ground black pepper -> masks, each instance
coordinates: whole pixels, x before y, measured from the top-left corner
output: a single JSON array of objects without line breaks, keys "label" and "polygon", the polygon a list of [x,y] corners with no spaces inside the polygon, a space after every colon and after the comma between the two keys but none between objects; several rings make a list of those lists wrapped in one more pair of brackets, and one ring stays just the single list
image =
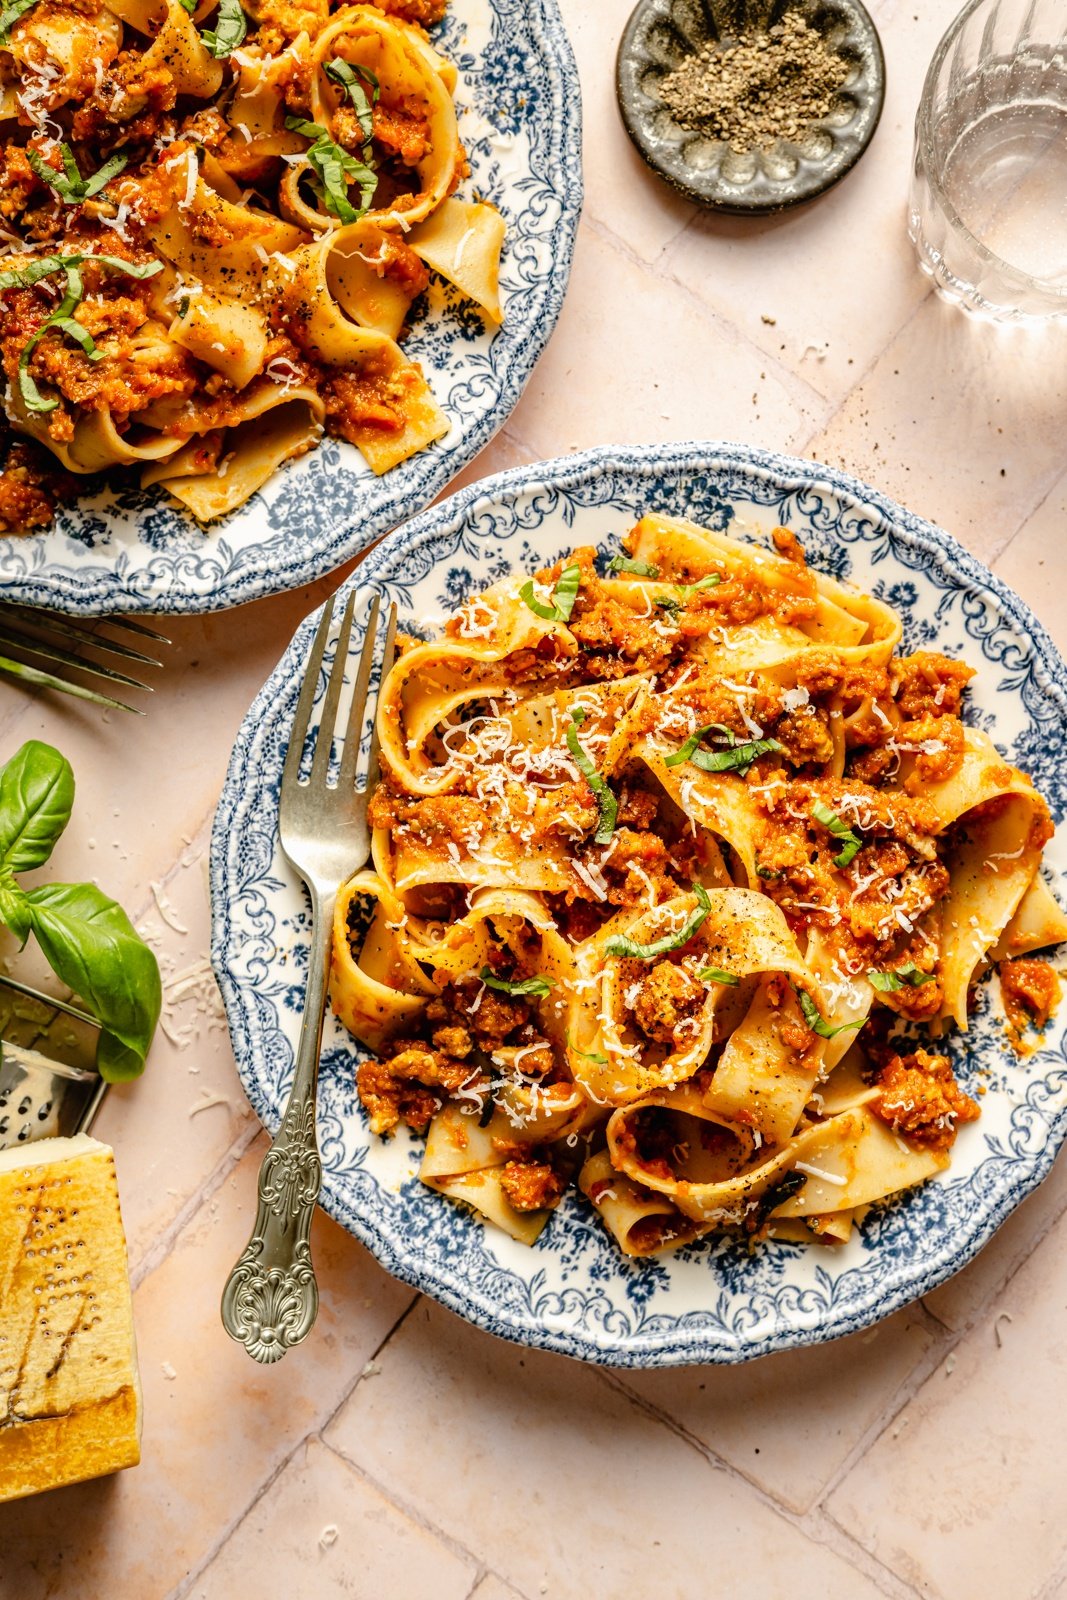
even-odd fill
[{"label": "ground black pepper", "polygon": [[737,154],[771,147],[779,139],[798,141],[812,124],[829,113],[835,95],[851,68],[797,12],[790,12],[768,31],[743,34],[733,44],[709,43],[682,61],[661,83],[659,96],[680,124],[728,143]]}]

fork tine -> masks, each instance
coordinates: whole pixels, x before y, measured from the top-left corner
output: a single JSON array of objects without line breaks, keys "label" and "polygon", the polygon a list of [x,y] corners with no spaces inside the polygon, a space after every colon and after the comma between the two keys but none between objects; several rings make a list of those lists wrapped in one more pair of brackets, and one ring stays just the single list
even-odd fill
[{"label": "fork tine", "polygon": [[131,712],[140,715],[144,714],[141,709],[112,698],[97,691],[0,655],[0,670],[24,682],[45,688],[55,689],[76,698],[92,702],[102,706]]},{"label": "fork tine", "polygon": [[373,598],[365,627],[357,675],[353,690],[337,787],[347,792],[353,789],[361,741],[361,736],[373,659],[381,597],[376,593]]},{"label": "fork tine", "polygon": [[[17,605],[6,607],[19,622],[74,641],[80,645],[87,645],[104,653],[116,655],[144,664],[158,667],[163,664],[157,659],[72,620],[55,614]],[[6,622],[0,619],[0,635],[5,631],[16,632],[13,628],[8,630]],[[148,636],[169,644],[160,636],[149,633]]]},{"label": "fork tine", "polygon": [[333,614],[334,596],[330,596],[326,602],[305,664],[303,681],[295,711],[283,772],[281,791],[283,795],[290,791],[297,780],[320,670]]},{"label": "fork tine", "polygon": [[[394,601],[390,607],[384,642],[379,681],[378,697],[380,702],[381,690],[394,661],[397,618],[397,607]],[[377,711],[376,704],[368,762],[368,768],[365,792],[368,796],[376,784],[379,776],[379,749]]]},{"label": "fork tine", "polygon": [[314,787],[323,788],[326,784],[340,696],[347,665],[355,594],[353,590],[348,596],[337,637],[325,698],[321,714],[309,782]]},{"label": "fork tine", "polygon": [[[5,627],[0,623],[0,643],[8,647],[14,646],[33,656],[77,669],[89,675],[105,678],[131,688],[152,690],[135,678],[32,635],[23,633],[20,629]],[[144,662],[149,658],[139,657]],[[156,662],[149,663],[158,666]]]}]

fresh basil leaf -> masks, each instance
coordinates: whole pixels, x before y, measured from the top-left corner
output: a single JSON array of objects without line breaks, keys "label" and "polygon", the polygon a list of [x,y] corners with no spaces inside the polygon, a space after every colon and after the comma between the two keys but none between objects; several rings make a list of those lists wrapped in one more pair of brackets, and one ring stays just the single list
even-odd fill
[{"label": "fresh basil leaf", "polygon": [[935,980],[936,974],[923,971],[914,964],[910,962],[897,969],[884,971],[872,970],[867,973],[868,980],[877,991],[885,993],[897,992],[905,986],[920,987]]},{"label": "fresh basil leaf", "polygon": [[626,556],[614,556],[608,564],[608,571],[619,572],[652,579],[658,579],[660,575],[660,570],[658,566],[630,558]]},{"label": "fresh basil leaf", "polygon": [[505,980],[497,977],[488,966],[484,966],[479,975],[481,979],[488,987],[512,996],[530,995],[541,998],[547,996],[553,986],[553,980],[538,976],[516,981]]},{"label": "fresh basil leaf", "polygon": [[[377,174],[363,162],[358,160],[334,142],[325,128],[318,124],[298,117],[285,116],[286,129],[297,132],[312,141],[305,154],[315,174],[324,206],[344,224],[357,221],[370,204],[377,184]],[[350,179],[360,184],[361,207],[358,213],[348,198],[348,183]]]},{"label": "fresh basil leaf", "polygon": [[66,204],[79,204],[95,195],[114,177],[124,170],[128,158],[121,154],[113,157],[88,179],[82,177],[73,152],[64,141],[59,147],[64,167],[64,172],[58,171],[35,150],[26,149],[27,158],[36,175],[54,189]]},{"label": "fresh basil leaf", "polygon": [[69,820],[74,800],[75,787],[72,768],[64,756],[50,745],[37,741],[27,741],[0,770],[0,873],[16,873],[31,870],[45,864]]},{"label": "fresh basil leaf", "polygon": [[766,738],[736,744],[732,748],[713,753],[700,748],[695,749],[689,760],[706,773],[735,770],[743,777],[756,759],[764,754],[782,750],[783,746],[774,738]]},{"label": "fresh basil leaf", "polygon": [[244,40],[247,34],[247,18],[238,0],[220,0],[217,26],[215,30],[203,29],[200,33],[201,40],[207,52],[217,59],[228,57]]},{"label": "fresh basil leaf", "polygon": [[849,1022],[833,1027],[823,1018],[811,996],[804,989],[798,989],[797,992],[802,1012],[809,1028],[821,1038],[830,1039],[843,1031],[857,1030],[863,1027],[865,1019]]},{"label": "fresh basil leaf", "polygon": [[566,740],[571,756],[588,783],[597,801],[599,816],[597,829],[594,835],[594,843],[607,844],[613,836],[618,812],[618,802],[608,783],[596,769],[590,757],[579,742],[576,730],[585,719],[586,714],[583,708],[572,710],[572,726],[567,729]]},{"label": "fresh basil leaf", "polygon": [[775,1183],[769,1186],[756,1200],[746,1215],[744,1223],[745,1231],[749,1233],[756,1233],[770,1220],[772,1213],[803,1188],[807,1180],[806,1174],[792,1170]]},{"label": "fresh basil leaf", "polygon": [[373,135],[373,105],[378,101],[380,90],[379,80],[373,72],[358,64],[354,66],[340,58],[335,57],[325,67],[326,76],[345,90],[349,97],[355,110],[365,142],[369,144]]},{"label": "fresh basil leaf", "polygon": [[740,982],[739,976],[715,967],[706,967],[699,970],[696,975],[699,980],[705,982],[711,982],[728,986],[738,986]]},{"label": "fresh basil leaf", "polygon": [[160,973],[155,955],[136,932],[123,910],[95,885],[54,883],[31,890],[25,897],[27,919],[54,973],[76,993],[103,1027],[97,1051],[97,1067],[108,1082],[120,1081],[140,1075],[160,1012],[162,999]]},{"label": "fresh basil leaf", "polygon": [[37,0],[12,0],[0,12],[0,43],[6,43],[11,29],[18,20],[35,4]]},{"label": "fresh basil leaf", "polygon": [[519,589],[520,597],[531,611],[544,620],[559,622],[567,622],[571,616],[581,580],[581,569],[575,564],[564,568],[553,590],[552,603],[548,606],[536,599],[532,578]]},{"label": "fresh basil leaf", "polygon": [[840,853],[833,857],[834,864],[842,868],[847,867],[852,861],[863,845],[863,840],[841,819],[821,801],[816,800],[812,805],[811,814],[816,821],[827,828],[831,835],[842,840],[844,847]]},{"label": "fresh basil leaf", "polygon": [[663,764],[668,767],[673,767],[691,759],[704,737],[713,730],[722,731],[731,747],[736,746],[736,740],[731,730],[722,725],[713,723],[697,729],[686,740],[681,747],[670,755],[663,758]]},{"label": "fresh basil leaf", "polygon": [[194,14],[197,8],[198,0],[178,0],[182,6],[190,15]]},{"label": "fresh basil leaf", "polygon": [[710,898],[703,886],[694,884],[691,889],[698,902],[698,907],[691,914],[681,929],[648,944],[640,944],[623,935],[613,935],[605,942],[605,954],[623,958],[650,961],[681,947],[689,941],[704,923],[711,907]]}]

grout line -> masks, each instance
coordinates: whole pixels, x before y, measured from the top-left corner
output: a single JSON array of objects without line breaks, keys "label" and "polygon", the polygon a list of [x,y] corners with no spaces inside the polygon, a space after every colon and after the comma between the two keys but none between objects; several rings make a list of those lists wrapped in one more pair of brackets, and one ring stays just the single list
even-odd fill
[{"label": "grout line", "polygon": [[131,1289],[135,1290],[160,1267],[171,1253],[179,1237],[218,1192],[260,1134],[265,1131],[253,1113],[250,1123],[242,1129],[213,1169],[178,1210],[170,1222],[153,1240],[130,1270]]},{"label": "grout line", "polygon": [[321,1438],[322,1430],[329,1426],[361,1380],[366,1365],[378,1355],[422,1297],[416,1293],[381,1339],[366,1362],[342,1393],[336,1405],[315,1431],[307,1433],[294,1442],[293,1446],[254,1491],[252,1498],[225,1526],[203,1557],[168,1594],[165,1600],[181,1600],[209,1567],[233,1535],[296,1457],[301,1449],[306,1449],[311,1440],[317,1440],[326,1450],[332,1448]]},{"label": "grout line", "polygon": [[733,1482],[741,1485],[777,1516],[786,1522],[811,1543],[824,1546],[848,1565],[863,1572],[892,1600],[915,1600],[916,1591],[904,1584],[875,1556],[823,1515],[817,1504],[801,1514],[780,1501],[762,1485],[749,1478],[742,1470],[721,1456],[704,1441],[689,1431],[683,1422],[630,1388],[623,1377],[607,1369],[596,1368],[595,1376],[617,1392],[651,1420],[666,1427],[701,1456],[712,1469],[720,1471]]},{"label": "grout line", "polygon": [[[731,344],[747,350],[777,380],[788,396],[803,412],[822,414],[824,419],[820,426],[827,426],[835,411],[835,401],[809,384],[805,378],[753,341],[739,324],[730,320],[718,309],[705,302],[688,286],[668,271],[662,269],[655,275],[659,279],[668,281],[684,298],[699,317]],[[607,242],[635,268],[647,274],[649,267],[618,234],[604,223],[588,218],[585,223],[593,233]]]},{"label": "grout line", "polygon": [[986,565],[992,568],[1008,551],[1027,523],[1043,509],[1061,483],[1067,484],[1067,475],[1060,474],[1049,485],[1044,493],[1024,516],[1013,532],[997,547],[992,555],[987,558]]}]

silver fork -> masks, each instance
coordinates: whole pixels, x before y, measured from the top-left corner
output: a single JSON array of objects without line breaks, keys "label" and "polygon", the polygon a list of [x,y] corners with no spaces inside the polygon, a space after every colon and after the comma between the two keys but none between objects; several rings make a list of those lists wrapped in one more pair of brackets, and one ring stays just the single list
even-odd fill
[{"label": "silver fork", "polygon": [[[152,690],[150,685],[94,658],[96,654],[113,656],[131,669],[162,666],[156,658],[103,632],[107,626],[153,643],[170,644],[164,635],[124,617],[106,618],[89,626],[45,609],[9,602],[0,607],[0,672],[31,686],[52,689],[106,707],[144,714],[140,707],[132,706],[80,681],[84,677],[95,677],[121,689]],[[56,671],[33,665],[35,661],[48,661]]]},{"label": "silver fork", "polygon": [[[308,657],[289,742],[280,790],[279,837],[284,855],[310,892],[312,921],[305,1003],[291,1089],[279,1130],[263,1160],[259,1174],[257,1211],[250,1240],[227,1279],[220,1308],[225,1329],[258,1363],[273,1363],[306,1337],[315,1320],[319,1298],[308,1238],[322,1176],[316,1136],[316,1099],[333,907],[340,887],[369,857],[368,802],[378,771],[378,737],[372,731],[366,785],[357,792],[355,785],[380,606],[376,595],[369,612],[335,784],[328,783],[332,744],[348,654],[354,603],[354,590],[345,606],[316,736],[309,777],[301,782],[300,767],[333,612],[333,600],[327,601]],[[391,666],[396,622],[395,604],[387,621],[380,684]]]}]

